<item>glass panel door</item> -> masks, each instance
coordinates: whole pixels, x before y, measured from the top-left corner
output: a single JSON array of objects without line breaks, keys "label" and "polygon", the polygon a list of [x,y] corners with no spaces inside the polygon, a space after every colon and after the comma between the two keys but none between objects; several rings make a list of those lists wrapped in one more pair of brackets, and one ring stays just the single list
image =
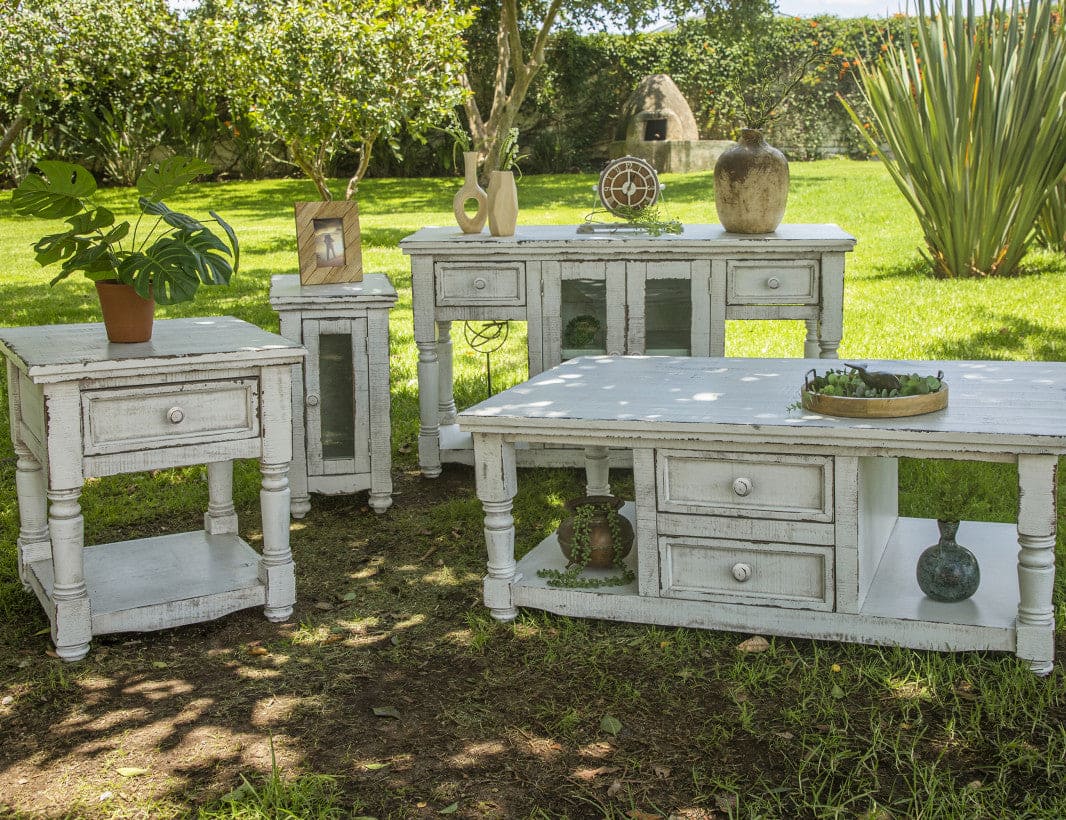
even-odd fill
[{"label": "glass panel door", "polygon": [[645,282],[644,294],[645,332],[645,353],[649,355],[671,355],[686,356],[691,355],[692,285],[689,279],[676,279],[670,278],[658,279],[648,278]]},{"label": "glass panel door", "polygon": [[561,283],[561,325],[562,329],[561,358],[565,360],[583,355],[605,354],[607,350],[607,282],[603,279],[564,279]]},{"label": "glass panel door", "polygon": [[322,455],[325,460],[338,459],[351,459],[355,448],[355,398],[353,376],[352,338],[350,334],[323,333],[319,336],[318,357],[321,397],[320,414]]}]

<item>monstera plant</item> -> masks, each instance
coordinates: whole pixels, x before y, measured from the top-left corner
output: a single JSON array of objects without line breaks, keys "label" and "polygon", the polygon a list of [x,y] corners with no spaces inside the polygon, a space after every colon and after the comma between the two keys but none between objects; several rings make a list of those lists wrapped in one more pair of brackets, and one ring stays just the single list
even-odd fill
[{"label": "monstera plant", "polygon": [[[134,222],[117,222],[114,212],[91,201],[98,185],[91,172],[78,165],[53,160],[37,163],[41,174],[30,174],[13,193],[12,204],[15,212],[44,219],[65,220],[68,229],[41,237],[33,246],[39,265],[60,265],[51,285],[79,271],[96,283],[109,340],[116,342],[145,341],[151,336],[151,322],[155,304],[173,304],[193,300],[200,285],[227,285],[239,264],[239,244],[231,227],[213,211],[208,211],[210,219],[201,220],[170,209],[163,201],[201,174],[212,170],[210,165],[198,159],[175,156],[149,166],[136,182],[139,214]],[[131,326],[143,323],[147,316],[147,329]],[[212,230],[211,222],[219,227],[221,236]]]}]

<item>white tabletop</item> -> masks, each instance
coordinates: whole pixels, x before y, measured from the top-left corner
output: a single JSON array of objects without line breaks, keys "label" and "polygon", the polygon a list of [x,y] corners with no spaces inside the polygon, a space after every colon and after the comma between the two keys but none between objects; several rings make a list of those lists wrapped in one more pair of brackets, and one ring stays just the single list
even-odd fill
[{"label": "white tabletop", "polygon": [[35,381],[60,381],[72,378],[95,378],[151,366],[162,370],[182,368],[217,361],[229,361],[235,364],[250,360],[260,364],[297,363],[307,353],[297,344],[233,316],[155,320],[151,340],[143,343],[121,344],[109,343],[102,323],[12,327],[0,329],[0,351]]},{"label": "white tabletop", "polygon": [[814,367],[819,373],[841,364],[824,360],[615,356],[595,356],[571,360],[461,412],[457,420],[464,431],[502,433],[593,434],[632,439],[663,433],[794,443],[799,440],[820,444],[857,444],[867,448],[890,442],[924,443],[935,449],[970,446],[988,452],[1041,452],[1066,454],[1066,363],[982,361],[954,362],[859,360],[871,369],[927,375],[943,370],[950,391],[948,408],[933,413],[895,419],[854,419],[823,416],[792,408],[799,400],[805,373]]},{"label": "white tabletop", "polygon": [[728,233],[718,224],[685,224],[682,234],[667,234],[652,236],[642,232],[626,231],[611,233],[578,234],[576,225],[519,225],[512,237],[495,237],[486,232],[465,235],[456,227],[425,227],[400,241],[400,246],[407,253],[428,250],[440,245],[461,247],[465,252],[482,245],[486,249],[505,247],[534,248],[545,242],[556,250],[559,242],[578,243],[576,247],[623,246],[628,250],[655,251],[678,251],[695,244],[705,251],[709,243],[722,251],[754,248],[769,250],[779,245],[782,250],[792,250],[797,245],[817,246],[829,250],[851,250],[856,242],[855,238],[834,224],[782,224],[772,233],[751,235]]}]

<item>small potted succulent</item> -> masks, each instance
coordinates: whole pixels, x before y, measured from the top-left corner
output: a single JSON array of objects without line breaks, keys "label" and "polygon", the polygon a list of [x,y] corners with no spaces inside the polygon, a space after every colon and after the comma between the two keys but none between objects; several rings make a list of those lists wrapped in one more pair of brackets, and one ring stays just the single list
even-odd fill
[{"label": "small potted succulent", "polygon": [[[149,166],[136,181],[140,213],[132,227],[129,221],[117,223],[113,212],[90,201],[98,186],[92,174],[82,166],[60,161],[39,161],[40,175],[29,174],[11,196],[15,212],[44,219],[65,220],[69,229],[42,237],[33,246],[39,265],[59,264],[60,268],[51,285],[79,271],[96,284],[109,342],[138,342],[150,340],[155,303],[172,304],[193,300],[200,285],[227,285],[239,265],[239,246],[232,228],[211,210],[205,222],[170,209],[162,202],[196,177],[211,170],[211,166],[199,159],[175,156]],[[212,221],[221,229],[224,239],[208,227]]]}]

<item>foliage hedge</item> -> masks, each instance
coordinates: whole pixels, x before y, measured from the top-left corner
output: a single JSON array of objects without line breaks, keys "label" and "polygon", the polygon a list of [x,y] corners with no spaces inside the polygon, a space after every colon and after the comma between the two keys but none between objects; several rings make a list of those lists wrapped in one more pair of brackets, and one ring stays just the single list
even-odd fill
[{"label": "foliage hedge", "polygon": [[[857,56],[872,56],[888,39],[906,35],[911,20],[900,15],[886,20],[776,17],[755,35],[739,33],[724,17],[690,20],[670,31],[629,35],[560,31],[553,36],[548,64],[536,80],[519,122],[527,173],[596,169],[619,127],[619,113],[627,96],[644,75],[670,73],[689,101],[705,139],[731,138],[743,123],[739,100],[727,91],[732,80],[757,78],[773,53],[775,63],[795,62],[815,47],[821,55],[768,129],[768,138],[795,159],[817,158],[836,151],[861,157],[866,149],[840,104],[838,94],[859,105],[852,65]],[[162,0],[74,0],[65,7],[85,31],[81,71],[70,70],[61,93],[45,101],[35,122],[0,160],[0,170],[7,184],[21,177],[36,158],[45,156],[89,163],[97,174],[113,182],[129,182],[157,145],[212,160],[223,177],[253,178],[296,172],[282,161],[283,149],[257,130],[237,95],[212,86],[209,66],[203,65],[196,19],[176,16]],[[406,137],[397,142],[398,152],[378,151],[368,176],[431,176],[450,172],[451,144],[442,133],[422,142]],[[483,26],[475,21],[469,40],[475,89],[492,81],[493,42],[477,33]],[[0,125],[10,121],[18,92],[0,78]],[[355,164],[355,157],[341,153],[331,171],[341,176]],[[13,16],[0,15],[0,38],[9,38]],[[211,3],[205,3],[199,14],[210,14]]]}]

